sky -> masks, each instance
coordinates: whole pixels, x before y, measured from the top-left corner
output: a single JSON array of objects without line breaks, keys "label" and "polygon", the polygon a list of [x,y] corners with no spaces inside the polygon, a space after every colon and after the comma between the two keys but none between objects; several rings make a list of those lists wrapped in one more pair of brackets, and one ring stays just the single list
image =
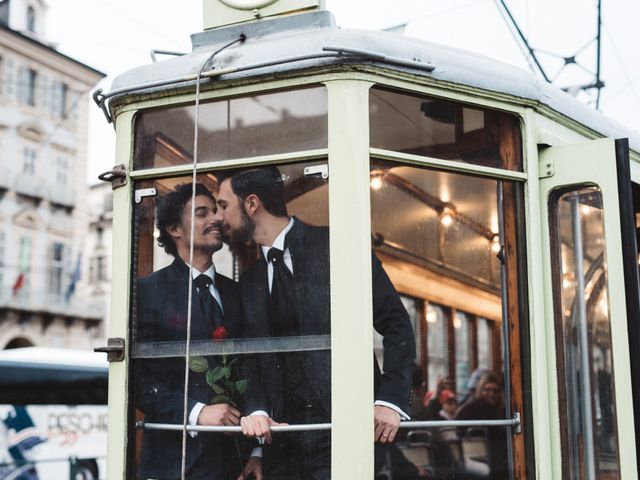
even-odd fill
[{"label": "sky", "polygon": [[[60,51],[108,75],[98,86],[107,92],[114,77],[134,67],[151,62],[151,49],[190,52],[190,34],[202,31],[202,0],[182,0],[175,2],[152,0],[47,0],[49,7],[47,22],[47,39],[55,44]],[[405,35],[478,53],[529,70],[528,62],[502,14],[497,0],[326,0],[326,8],[335,15],[338,26],[346,28],[385,29],[405,23]],[[541,62],[546,73],[560,87],[570,87],[591,82],[596,66],[595,42],[597,18],[597,0],[504,0]],[[640,2],[633,0],[602,0],[602,23],[601,76],[606,85],[601,94],[600,110],[612,119],[633,130],[640,132],[640,55],[637,47],[640,43],[640,29],[636,26],[640,14]],[[91,102],[90,106],[88,183],[95,183],[98,174],[111,168],[114,163],[115,134],[112,126],[107,124],[100,110]],[[580,66],[570,65],[562,70],[563,58],[578,54],[576,58]],[[593,103],[595,96],[583,92],[577,95],[583,101]]]}]

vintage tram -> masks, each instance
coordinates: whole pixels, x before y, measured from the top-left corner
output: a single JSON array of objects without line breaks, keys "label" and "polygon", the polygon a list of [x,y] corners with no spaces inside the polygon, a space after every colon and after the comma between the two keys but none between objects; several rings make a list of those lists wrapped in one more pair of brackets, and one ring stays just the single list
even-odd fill
[{"label": "vintage tram", "polygon": [[[640,394],[640,368],[631,356],[640,349],[637,230],[640,207],[640,139],[568,95],[520,70],[477,55],[384,32],[338,29],[320,0],[204,0],[205,30],[192,36],[193,52],[134,69],[117,77],[110,92],[97,91],[93,96],[117,130],[116,167],[102,176],[114,185],[114,266],[109,350],[109,478],[155,478],[141,473],[145,436],[156,430],[179,431],[183,443],[181,475],[189,479],[185,443],[196,435],[219,435],[215,428],[190,426],[186,407],[160,421],[146,412],[138,384],[147,383],[144,365],[162,361],[186,364],[192,355],[229,355],[258,357],[330,351],[330,421],[312,428],[330,429],[331,478],[466,478],[459,470],[437,468],[439,456],[434,447],[443,425],[456,429],[450,458],[476,478],[637,479]],[[188,328],[182,338],[154,338],[143,331],[140,304],[174,297],[169,291],[142,300],[141,280],[173,261],[157,244],[157,201],[180,184],[201,183],[217,197],[226,171],[239,172],[277,165],[283,181],[288,213],[306,224],[329,227],[329,249],[322,261],[329,265],[330,327],[287,337],[233,338],[211,343],[193,338]],[[374,369],[370,358],[374,350],[384,372],[385,340],[374,330],[371,250],[381,262],[411,319],[416,347],[413,407],[383,465],[374,467]],[[437,384],[446,381],[460,402],[481,372],[497,375],[499,415],[440,423],[419,413]],[[237,280],[261,258],[252,242],[221,248],[214,256],[216,271]],[[179,384],[200,373],[183,367],[183,375],[166,381]],[[305,428],[304,424],[274,428],[274,436]],[[503,459],[504,470],[492,471],[490,457]],[[299,301],[309,301],[318,291],[311,287]],[[167,453],[158,449],[155,461],[161,466]]]}]

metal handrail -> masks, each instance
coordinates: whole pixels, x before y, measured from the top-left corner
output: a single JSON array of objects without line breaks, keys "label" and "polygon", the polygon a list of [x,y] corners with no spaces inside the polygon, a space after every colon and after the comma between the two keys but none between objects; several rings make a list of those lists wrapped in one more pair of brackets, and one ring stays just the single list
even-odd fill
[{"label": "metal handrail", "polygon": [[[517,411],[511,419],[481,420],[461,420],[407,421],[401,422],[400,428],[423,428],[427,429],[434,428],[457,427],[500,427],[515,428],[516,433],[520,433],[521,427],[520,415]],[[185,429],[189,432],[241,433],[241,426],[210,426],[174,424],[152,423],[141,421],[136,423],[136,428],[150,430],[159,430],[182,431]],[[316,424],[280,425],[271,426],[270,430],[274,432],[287,432],[329,430],[333,427],[331,423],[318,423]]]}]

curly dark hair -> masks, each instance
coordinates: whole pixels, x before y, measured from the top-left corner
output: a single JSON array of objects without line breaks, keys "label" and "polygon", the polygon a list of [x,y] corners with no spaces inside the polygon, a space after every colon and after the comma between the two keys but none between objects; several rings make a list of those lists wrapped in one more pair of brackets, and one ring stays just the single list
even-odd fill
[{"label": "curly dark hair", "polygon": [[[193,193],[192,184],[178,184],[174,190],[159,197],[156,202],[156,226],[159,232],[158,245],[163,248],[165,252],[175,257],[178,255],[176,246],[174,240],[168,232],[166,228],[175,227],[180,223],[184,207],[191,200]],[[205,185],[201,183],[195,183],[195,196],[202,195],[208,197],[215,203],[213,195]]]}]

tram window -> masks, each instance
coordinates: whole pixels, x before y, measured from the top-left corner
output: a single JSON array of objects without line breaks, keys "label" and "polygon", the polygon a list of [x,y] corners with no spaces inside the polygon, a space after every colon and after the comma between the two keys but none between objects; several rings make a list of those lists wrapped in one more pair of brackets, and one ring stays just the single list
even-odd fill
[{"label": "tram window", "polygon": [[[201,102],[199,112],[199,162],[215,161],[327,148],[327,95],[324,86],[219,100]],[[134,161],[134,169],[143,169],[193,163],[194,106],[176,106],[150,110],[140,113],[137,119],[135,131],[136,139]]]},{"label": "tram window", "polygon": [[458,389],[461,390],[466,386],[472,369],[472,360],[469,355],[470,351],[470,343],[471,339],[470,334],[471,324],[469,316],[463,312],[457,311],[456,310],[453,321],[455,340],[455,376]]},{"label": "tram window", "polygon": [[447,377],[449,373],[448,357],[448,344],[447,311],[441,306],[429,303],[427,307],[427,353],[428,351],[427,374],[428,383],[435,391],[438,381]]},{"label": "tram window", "polygon": [[493,349],[492,346],[492,340],[491,325],[489,321],[482,318],[477,318],[477,367],[480,368],[492,369],[492,362],[491,353]]},{"label": "tram window", "polygon": [[564,478],[620,478],[619,453],[615,404],[615,381],[613,367],[611,335],[611,320],[609,308],[602,196],[597,187],[584,187],[575,190],[560,192],[550,199],[550,214],[553,248],[556,337],[556,349],[560,366],[559,385],[563,457],[570,460],[563,462]]},{"label": "tram window", "polygon": [[[409,316],[416,341],[416,358],[421,359],[421,342],[418,340],[421,335],[421,311],[422,303],[420,300],[404,295],[400,295],[400,299]],[[379,366],[384,370],[384,347],[383,343],[384,337],[374,329],[374,352]]]},{"label": "tram window", "polygon": [[[187,334],[189,294],[189,249],[192,176],[138,181],[135,190],[155,188],[158,196],[145,196],[135,205],[134,276],[131,325],[132,335],[132,366],[129,407],[132,417],[145,422],[146,427],[130,430],[128,478],[180,478],[186,389],[188,425],[238,424],[239,416],[261,411],[277,421],[293,424],[330,423],[330,343],[328,211],[328,181],[318,176],[306,177],[303,170],[314,162],[198,174],[197,178],[192,266],[205,271],[213,252],[215,283],[192,281],[191,328]],[[256,443],[241,436],[207,432],[187,433],[185,461],[187,478],[204,477],[236,478]],[[269,473],[285,468],[303,472],[305,468],[330,469],[330,430],[315,432],[284,432],[275,434],[262,467]],[[255,215],[258,210],[278,225],[279,232],[290,225],[290,230],[272,245],[284,247],[284,253],[262,253],[261,243],[267,241],[255,232],[274,231]],[[189,358],[188,381],[185,389],[185,367]],[[264,257],[275,258],[270,267]]]},{"label": "tram window", "polygon": [[431,157],[511,170],[523,170],[519,155],[512,155],[521,142],[517,119],[509,114],[481,109],[445,100],[373,88],[370,97],[370,134],[372,147]]},{"label": "tram window", "polygon": [[[451,391],[445,395],[462,402],[458,419],[479,420],[506,418],[522,397],[522,386],[515,384],[495,359],[500,357],[505,334],[509,335],[510,345],[519,345],[517,332],[508,330],[502,317],[503,306],[517,301],[517,296],[501,278],[515,276],[516,228],[514,210],[516,190],[512,183],[455,173],[450,173],[372,158],[370,163],[372,231],[376,252],[396,289],[403,294],[423,301],[423,331],[416,339],[424,349],[418,365],[425,374],[430,392],[415,401],[424,402],[425,410],[413,409],[427,419],[442,419],[443,388]],[[509,478],[522,472],[524,467],[513,463],[525,447],[522,438],[507,428],[485,427],[453,433],[456,440],[443,446],[437,442],[443,432],[437,429],[413,431],[411,435],[401,436],[388,462],[393,479],[413,478],[416,472],[427,471],[439,478],[463,478],[474,475],[485,478]],[[520,351],[509,351],[504,354],[512,373],[521,368]],[[503,268],[497,254],[496,240],[510,246]],[[469,396],[468,384],[477,388]],[[415,438],[420,438],[423,443],[417,446]],[[518,312],[515,305],[509,312]]]}]

